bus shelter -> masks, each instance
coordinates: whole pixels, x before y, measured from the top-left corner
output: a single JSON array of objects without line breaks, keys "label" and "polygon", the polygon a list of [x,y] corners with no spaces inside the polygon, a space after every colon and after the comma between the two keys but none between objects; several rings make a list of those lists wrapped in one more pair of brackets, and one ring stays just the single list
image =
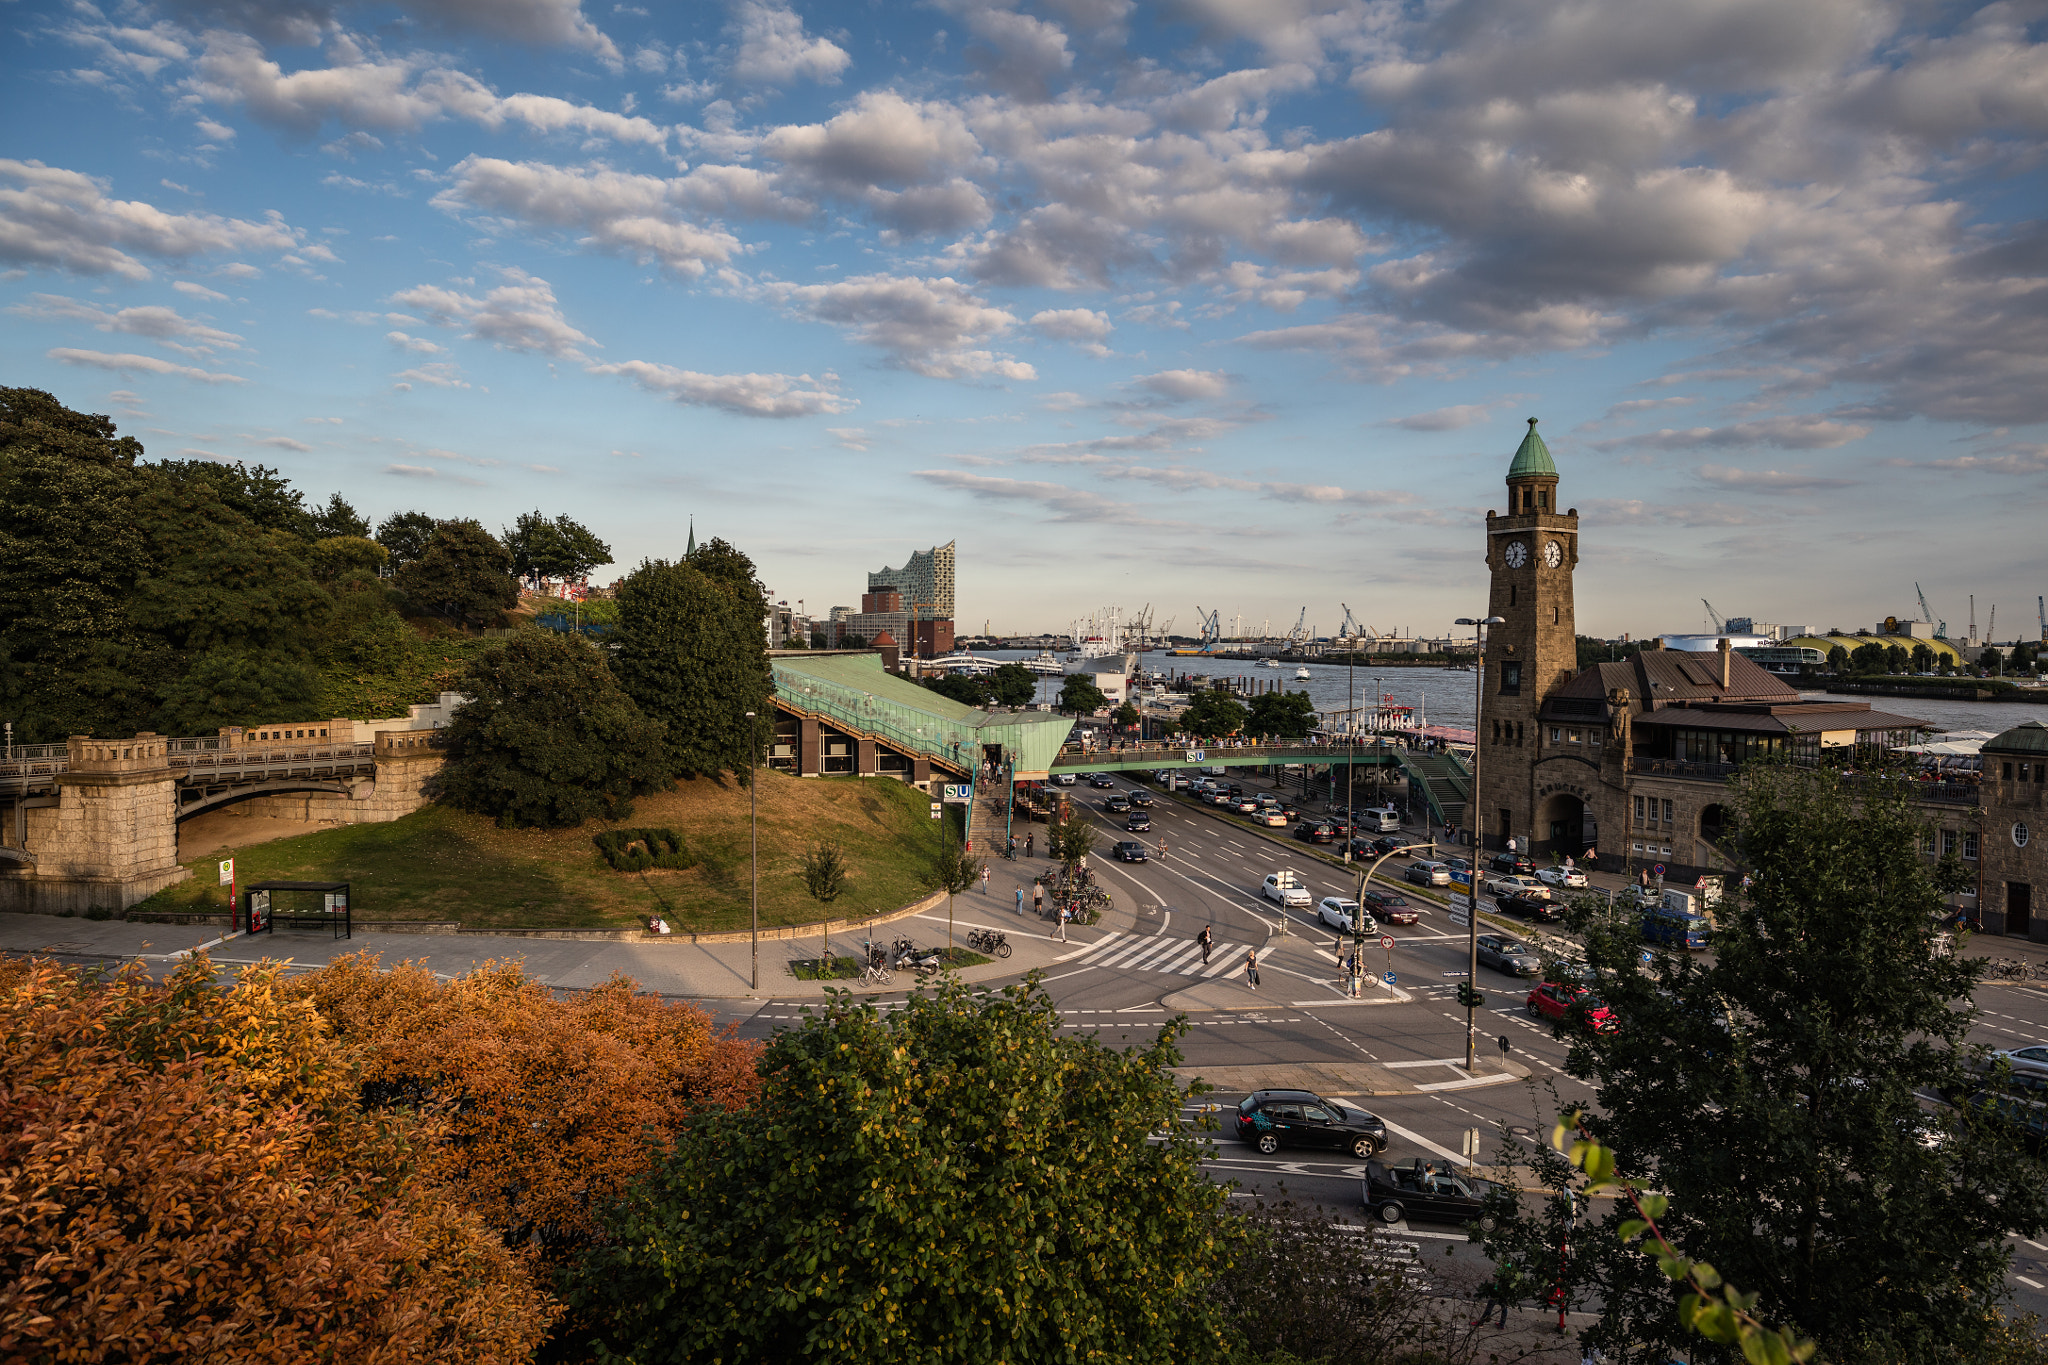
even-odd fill
[{"label": "bus shelter", "polygon": [[335,939],[352,939],[352,917],[349,882],[272,881],[253,884],[243,889],[239,928],[250,935],[273,932],[279,922],[297,927],[330,928]]}]

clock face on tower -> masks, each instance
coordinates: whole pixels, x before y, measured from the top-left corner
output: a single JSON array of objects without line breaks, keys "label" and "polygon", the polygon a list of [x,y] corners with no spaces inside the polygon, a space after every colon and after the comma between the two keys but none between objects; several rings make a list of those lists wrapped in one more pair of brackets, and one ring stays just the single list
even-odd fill
[{"label": "clock face on tower", "polygon": [[1527,546],[1518,540],[1508,542],[1503,551],[1504,559],[1510,569],[1520,569],[1527,562],[1528,556]]},{"label": "clock face on tower", "polygon": [[1560,565],[1563,557],[1563,551],[1559,542],[1553,539],[1547,542],[1543,552],[1544,563],[1549,567],[1554,569]]}]

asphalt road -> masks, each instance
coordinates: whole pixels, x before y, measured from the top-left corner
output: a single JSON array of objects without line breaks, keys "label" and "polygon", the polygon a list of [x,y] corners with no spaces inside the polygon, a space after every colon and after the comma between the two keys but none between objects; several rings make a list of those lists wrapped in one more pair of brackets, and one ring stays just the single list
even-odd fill
[{"label": "asphalt road", "polygon": [[[1373,975],[1392,970],[1405,1000],[1390,1003],[1379,990],[1362,1003],[1345,998],[1331,931],[1307,911],[1284,911],[1258,892],[1267,873],[1290,869],[1314,897],[1356,894],[1356,874],[1324,862],[1277,828],[1268,839],[1245,818],[1152,791],[1151,831],[1132,835],[1101,803],[1114,793],[1150,789],[1125,777],[1107,791],[1080,783],[1067,794],[1104,831],[1093,866],[1110,886],[1117,905],[1097,929],[1075,931],[1075,946],[1043,979],[1071,1028],[1092,1033],[1111,1046],[1149,1043],[1170,1017],[1185,1017],[1184,1061],[1197,1071],[1366,1062],[1397,1065],[1446,1088],[1350,1100],[1386,1121],[1391,1141],[1386,1159],[1462,1162],[1465,1134],[1478,1130],[1482,1163],[1494,1162],[1503,1142],[1532,1147],[1544,1142],[1560,1109],[1593,1100],[1590,1088],[1564,1073],[1566,1047],[1523,1010],[1530,982],[1481,966],[1477,984],[1487,999],[1474,1020],[1477,1050],[1497,1058],[1502,1037],[1530,1078],[1479,1085],[1460,1084],[1467,1043],[1466,1013],[1454,1001],[1466,964],[1466,933],[1437,905],[1410,897],[1424,913],[1416,926],[1380,926],[1395,946],[1369,950]],[[1290,1198],[1362,1222],[1361,1162],[1330,1152],[1258,1155],[1220,1125],[1209,1169],[1241,1197]],[[1984,1014],[1973,1040],[2007,1048],[2048,1040],[2048,991],[1988,983],[1978,995]],[[1483,1260],[1457,1227],[1402,1224],[1387,1230],[1412,1254],[1464,1265]],[[2048,1246],[2016,1239],[2012,1284],[2016,1308],[2048,1315]],[[742,1034],[762,1037],[799,1016],[800,1002],[770,1002],[742,1023]],[[1148,861],[1124,865],[1107,857],[1113,842],[1133,837],[1149,844]],[[1263,987],[1256,1000],[1241,989],[1245,954],[1257,949]],[[1406,860],[1395,858],[1375,884],[1397,889]],[[1193,938],[1210,927],[1217,947],[1205,965]],[[1232,1106],[1246,1090],[1242,1087],[1203,1096],[1201,1102]],[[1231,776],[1256,794],[1271,784],[1235,769]]]}]

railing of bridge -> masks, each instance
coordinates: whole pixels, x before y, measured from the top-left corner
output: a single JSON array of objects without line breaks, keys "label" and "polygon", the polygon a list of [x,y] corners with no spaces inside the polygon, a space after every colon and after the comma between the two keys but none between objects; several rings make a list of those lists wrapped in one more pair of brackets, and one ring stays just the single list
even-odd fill
[{"label": "railing of bridge", "polygon": [[[266,776],[360,771],[374,766],[375,746],[371,743],[272,744],[238,747],[215,736],[166,740],[166,762],[176,780],[207,783]],[[55,788],[58,778],[70,770],[68,744],[17,745],[0,757],[0,794],[18,795]]]},{"label": "railing of bridge", "polygon": [[[1092,765],[1157,762],[1184,765],[1193,762],[1224,764],[1365,761],[1394,762],[1396,750],[1376,750],[1370,745],[1265,743],[1252,745],[1222,746],[1200,744],[1161,744],[1127,745],[1119,748],[1087,747],[1071,742],[1064,746],[1054,768],[1082,768]],[[1199,751],[1204,757],[1192,761],[1187,755]],[[1385,755],[1375,761],[1375,752]]]},{"label": "railing of bridge", "polygon": [[900,749],[973,771],[977,766],[980,753],[980,738],[973,726],[930,720],[924,724],[896,717],[894,704],[873,697],[841,697],[819,685],[796,691],[778,691],[775,699],[793,707],[817,714],[851,730],[882,739]]}]

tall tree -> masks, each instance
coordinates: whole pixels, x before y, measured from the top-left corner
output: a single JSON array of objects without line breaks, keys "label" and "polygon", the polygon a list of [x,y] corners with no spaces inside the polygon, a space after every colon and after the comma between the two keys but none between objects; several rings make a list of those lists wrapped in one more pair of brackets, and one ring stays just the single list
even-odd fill
[{"label": "tall tree", "polygon": [[687,1130],[610,1216],[608,1240],[585,1254],[565,1283],[570,1302],[592,1326],[600,1358],[662,1364],[697,1360],[1098,1361],[1177,1362],[1216,1360],[1226,1349],[1208,1290],[1239,1244],[1238,1224],[1201,1168],[1206,1142],[1182,1124],[1175,1022],[1146,1047],[1113,1048],[1064,1027],[1057,1006],[1035,985],[979,996],[956,983],[887,1014],[838,999],[773,1037],[761,1062],[762,1092],[751,1109],[710,1116]]},{"label": "tall tree", "polygon": [[1076,673],[1067,675],[1062,685],[1057,704],[1061,711],[1071,714],[1091,714],[1108,706],[1108,699],[1088,674]]},{"label": "tall tree", "polygon": [[396,587],[415,612],[438,614],[449,620],[478,627],[497,626],[502,620],[502,611],[517,604],[517,589],[511,575],[511,559],[504,547],[474,520],[440,522],[419,558],[398,567]]},{"label": "tall tree", "polygon": [[211,496],[241,518],[266,531],[279,532],[303,540],[317,539],[315,516],[303,506],[303,496],[276,470],[259,464],[255,466],[212,460],[163,460],[150,465],[164,481],[175,487],[204,483]]},{"label": "tall tree", "polygon": [[509,553],[514,576],[536,590],[543,579],[561,576],[565,550],[556,527],[542,512],[537,510],[518,515],[513,526],[502,531],[500,538]]},{"label": "tall tree", "polygon": [[1248,718],[1245,707],[1225,691],[1209,690],[1197,693],[1180,717],[1179,726],[1189,733],[1208,738],[1218,738],[1244,730]]},{"label": "tall tree", "polygon": [[947,673],[939,677],[925,680],[925,686],[949,699],[971,707],[982,707],[988,705],[994,690],[988,680],[961,673]]},{"label": "tall tree", "polygon": [[[620,581],[616,590],[619,624],[613,667],[625,691],[649,715],[666,726],[665,762],[671,776],[751,772],[761,734],[765,734],[773,679],[768,666],[763,616],[745,594],[697,569],[694,562],[647,561]],[[751,729],[744,715],[751,710],[756,716]]]},{"label": "tall tree", "polygon": [[44,390],[0,387],[0,585],[0,705],[14,722],[17,741],[56,742],[71,734],[128,735],[144,727],[154,706],[150,641],[127,613],[136,581],[148,571],[151,547],[131,508],[147,477],[136,468],[144,448],[106,417],[73,412]]},{"label": "tall tree", "polygon": [[[1710,1262],[1728,1282],[1760,1296],[1756,1315],[1818,1340],[1824,1358],[1850,1365],[1983,1361],[2010,1260],[2007,1234],[2034,1235],[2048,1220],[2048,1169],[2021,1154],[2015,1132],[1968,1110],[1929,1115],[1916,1096],[1963,1087],[1981,960],[1933,954],[1929,938],[1942,898],[1919,851],[1922,825],[1905,782],[1754,764],[1733,778],[1734,848],[1747,875],[1723,903],[1711,962],[1659,955],[1648,971],[1638,970],[1636,925],[1577,913],[1615,1027],[1596,1033],[1578,1016],[1559,1027],[1572,1041],[1567,1069],[1598,1088],[1588,1129],[1615,1152],[1621,1173],[1670,1197],[1664,1231],[1686,1256]],[[1663,1361],[1689,1351],[1672,1284],[1653,1261],[1617,1241],[1625,1206],[1573,1238],[1572,1285],[1602,1314],[1584,1339],[1618,1361]],[[1491,1247],[1540,1283],[1553,1283],[1558,1259],[1543,1218],[1558,1221],[1562,1200],[1533,1215],[1504,1197]],[[1933,1147],[1913,1139],[1926,1124],[1937,1130]]]},{"label": "tall tree", "polygon": [[326,504],[310,513],[310,536],[316,540],[334,537],[365,539],[371,536],[370,523],[337,491],[331,495]]},{"label": "tall tree", "polygon": [[1316,718],[1315,706],[1306,691],[1266,693],[1254,697],[1248,711],[1246,726],[1249,733],[1264,737],[1296,739],[1306,737],[1314,726]]},{"label": "tall tree", "polygon": [[390,571],[394,573],[408,563],[418,560],[424,553],[439,522],[428,514],[414,511],[391,514],[378,526],[374,538],[388,550],[390,555]]},{"label": "tall tree", "polygon": [[1036,696],[1037,680],[1034,674],[1020,664],[1012,662],[1000,665],[989,678],[997,704],[1016,707],[1029,705]]},{"label": "tall tree", "polygon": [[667,775],[661,759],[661,725],[643,715],[617,684],[600,650],[581,638],[531,630],[473,660],[457,688],[471,699],[457,711],[447,730],[448,759],[441,778],[445,801],[460,808],[494,816],[501,826],[571,827],[591,818],[625,819],[632,813],[632,797],[662,785]]}]

